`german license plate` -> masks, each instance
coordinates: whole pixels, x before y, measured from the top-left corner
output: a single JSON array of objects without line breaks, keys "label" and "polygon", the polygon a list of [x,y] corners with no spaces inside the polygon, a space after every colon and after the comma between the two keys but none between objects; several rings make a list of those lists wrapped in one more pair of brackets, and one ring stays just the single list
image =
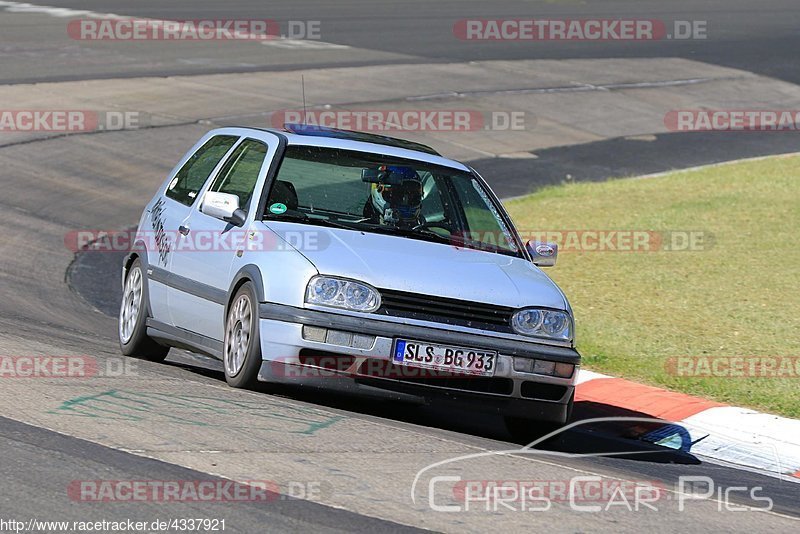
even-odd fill
[{"label": "german license plate", "polygon": [[416,341],[396,339],[392,362],[399,365],[483,376],[493,376],[495,371],[497,352],[447,345],[442,345]]}]

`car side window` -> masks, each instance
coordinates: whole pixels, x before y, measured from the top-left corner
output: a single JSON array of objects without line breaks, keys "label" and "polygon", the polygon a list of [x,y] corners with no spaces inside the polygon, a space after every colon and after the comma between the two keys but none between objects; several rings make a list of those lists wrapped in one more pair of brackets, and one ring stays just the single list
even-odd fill
[{"label": "car side window", "polygon": [[247,212],[252,197],[259,173],[266,157],[268,146],[262,142],[252,139],[246,139],[233,152],[220,171],[209,191],[238,195],[239,199],[239,207]]},{"label": "car side window", "polygon": [[239,138],[237,136],[222,135],[213,137],[194,153],[173,178],[166,191],[166,196],[183,204],[191,206],[213,170],[224,156],[236,142]]}]

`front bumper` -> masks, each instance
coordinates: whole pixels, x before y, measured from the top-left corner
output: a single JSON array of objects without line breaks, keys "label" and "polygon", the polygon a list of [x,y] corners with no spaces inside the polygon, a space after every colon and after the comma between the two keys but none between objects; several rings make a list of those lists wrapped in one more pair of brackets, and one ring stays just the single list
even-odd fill
[{"label": "front bumper", "polygon": [[[564,421],[573,395],[580,363],[580,354],[572,348],[543,345],[539,343],[498,337],[487,334],[458,332],[442,329],[447,325],[427,326],[413,325],[378,319],[268,303],[260,305],[259,314],[263,361],[259,378],[264,381],[289,383],[350,392],[380,394],[413,401],[451,401],[461,404],[468,403],[484,411],[550,421]],[[420,382],[393,375],[379,377],[356,374],[355,369],[363,363],[380,360],[390,365],[394,342],[397,337],[497,351],[495,375],[490,380],[470,379],[453,381],[432,379]],[[576,367],[570,379],[515,371],[513,358],[527,358],[572,364]],[[304,373],[297,370],[309,368],[302,356],[311,352],[352,357],[358,364],[344,372],[325,369],[325,373]],[[303,326],[322,328],[337,333],[321,341],[313,341],[303,334]]]}]

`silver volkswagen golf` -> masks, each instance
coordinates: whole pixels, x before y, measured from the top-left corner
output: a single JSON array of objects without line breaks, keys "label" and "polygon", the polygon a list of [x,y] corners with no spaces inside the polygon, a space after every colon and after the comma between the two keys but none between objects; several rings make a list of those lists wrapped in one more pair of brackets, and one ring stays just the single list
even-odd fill
[{"label": "silver volkswagen golf", "polygon": [[160,362],[172,346],[222,359],[226,380],[233,387],[252,387],[258,380],[353,392],[427,403],[453,403],[467,411],[487,411],[504,416],[510,432],[521,434],[543,422],[562,424],[570,418],[580,357],[575,349],[573,313],[561,289],[539,268],[554,265],[558,249],[551,243],[522,242],[503,206],[476,171],[421,144],[378,135],[289,124],[282,130],[227,128],[210,131],[185,155],[146,207],[139,224],[135,245],[123,264],[124,293],[118,324],[122,353]]}]

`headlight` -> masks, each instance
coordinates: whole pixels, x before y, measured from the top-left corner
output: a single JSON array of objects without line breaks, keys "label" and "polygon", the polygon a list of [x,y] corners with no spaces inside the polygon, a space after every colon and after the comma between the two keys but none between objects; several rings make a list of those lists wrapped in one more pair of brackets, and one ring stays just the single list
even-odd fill
[{"label": "headlight", "polygon": [[307,287],[305,301],[307,303],[340,308],[354,311],[367,312],[376,311],[380,306],[381,301],[379,293],[369,285],[355,281],[324,276],[317,276],[312,278]]},{"label": "headlight", "polygon": [[543,337],[561,340],[570,340],[572,333],[572,321],[570,317],[567,313],[559,311],[532,309],[527,309],[516,312],[512,317],[512,326],[515,331],[521,335]]}]

